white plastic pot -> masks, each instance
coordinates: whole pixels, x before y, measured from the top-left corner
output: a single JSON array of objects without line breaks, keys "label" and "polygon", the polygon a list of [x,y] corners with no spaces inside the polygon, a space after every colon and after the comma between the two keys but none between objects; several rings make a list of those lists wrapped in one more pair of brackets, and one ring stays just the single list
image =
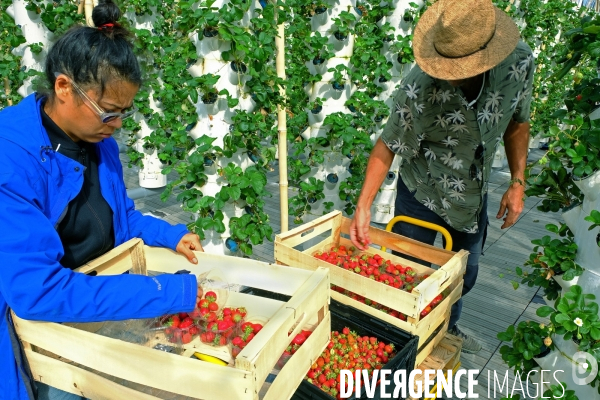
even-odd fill
[{"label": "white plastic pot", "polygon": [[140,187],[147,188],[158,188],[166,186],[167,182],[167,176],[162,173],[162,164],[159,159],[156,150],[149,154],[145,154],[143,160],[144,167],[138,171],[139,183]]},{"label": "white plastic pot", "polygon": [[373,204],[371,208],[371,221],[377,223],[386,224],[394,217],[395,207],[392,202],[392,204]]},{"label": "white plastic pot", "polygon": [[492,168],[502,168],[506,167],[508,163],[504,146],[500,144],[497,147],[492,164]]},{"label": "white plastic pot", "polygon": [[573,370],[578,369],[578,363],[574,362],[572,358],[575,353],[571,354],[563,352],[557,348],[544,357],[534,359],[543,370],[551,370],[556,378],[559,382],[564,382],[569,390],[574,390],[576,395],[580,399],[598,399],[598,395],[597,388],[594,388],[589,385],[584,385],[576,384],[573,378]]},{"label": "white plastic pot", "polygon": [[224,255],[224,242],[220,234],[215,231],[211,230],[209,231],[205,231],[205,239],[201,243],[203,248],[205,252],[212,254],[219,254]]},{"label": "white plastic pot", "polygon": [[378,204],[394,206],[396,195],[396,190],[394,189],[382,189],[377,195],[374,200],[372,204]]}]

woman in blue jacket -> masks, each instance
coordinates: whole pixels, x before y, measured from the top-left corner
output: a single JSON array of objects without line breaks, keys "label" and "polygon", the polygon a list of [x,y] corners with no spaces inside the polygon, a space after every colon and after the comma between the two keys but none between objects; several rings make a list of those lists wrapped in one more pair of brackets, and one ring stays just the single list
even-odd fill
[{"label": "woman in blue jacket", "polygon": [[97,28],[77,27],[70,30],[54,44],[46,61],[46,75],[52,89],[48,95],[32,94],[16,105],[0,111],[0,399],[33,399],[39,386],[39,398],[58,398],[56,394],[70,396],[46,385],[33,383],[19,354],[18,342],[9,334],[11,327],[9,308],[23,319],[59,322],[86,322],[156,317],[163,314],[190,311],[194,308],[199,289],[194,275],[162,275],[155,278],[131,275],[92,277],[71,270],[134,237],[141,237],[148,245],[168,247],[185,255],[191,262],[196,263],[192,250],[202,250],[198,236],[187,231],[184,225],[173,226],[163,221],[139,213],[127,196],[117,145],[112,135],[133,112],[132,103],[141,83],[141,72],[129,41],[129,33],[117,23],[121,12],[112,1],[107,1],[94,8],[93,20]]}]

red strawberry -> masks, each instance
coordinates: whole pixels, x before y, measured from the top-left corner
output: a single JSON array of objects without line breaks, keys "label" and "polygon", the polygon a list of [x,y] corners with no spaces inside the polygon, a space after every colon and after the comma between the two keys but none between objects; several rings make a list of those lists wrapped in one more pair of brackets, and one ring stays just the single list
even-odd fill
[{"label": "red strawberry", "polygon": [[216,293],[213,291],[208,291],[205,295],[204,297],[210,302],[212,302],[216,301],[217,297]]},{"label": "red strawberry", "polygon": [[254,323],[253,325],[252,323],[253,333],[256,334],[263,328],[263,325],[259,323]]},{"label": "red strawberry", "polygon": [[218,304],[215,302],[211,302],[208,307],[209,310],[212,311],[217,311],[218,309]]},{"label": "red strawberry", "polygon": [[179,328],[182,329],[186,329],[193,325],[193,319],[189,317],[187,317],[179,324]]},{"label": "red strawberry", "polygon": [[182,343],[185,344],[190,343],[192,339],[192,334],[191,334],[188,332],[184,333],[183,334],[181,340]]},{"label": "red strawberry", "polygon": [[232,339],[232,344],[235,346],[241,347],[244,343],[243,339],[239,336],[237,336]]},{"label": "red strawberry", "polygon": [[172,327],[175,328],[179,327],[181,320],[179,316],[177,315],[173,315],[169,320],[167,323],[167,325]]},{"label": "red strawberry", "polygon": [[233,322],[237,323],[241,322],[243,318],[241,313],[239,311],[235,311],[232,315],[232,318]]}]

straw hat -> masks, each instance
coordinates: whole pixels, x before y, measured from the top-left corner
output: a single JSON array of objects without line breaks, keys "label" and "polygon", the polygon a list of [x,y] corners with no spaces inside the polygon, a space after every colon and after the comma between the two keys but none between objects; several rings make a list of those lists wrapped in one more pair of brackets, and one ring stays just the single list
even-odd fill
[{"label": "straw hat", "polygon": [[460,80],[475,76],[496,66],[514,50],[520,38],[519,28],[506,13],[492,5],[491,0],[439,0],[427,9],[416,26],[413,39],[413,50],[417,64],[424,72],[433,77],[446,80]]}]

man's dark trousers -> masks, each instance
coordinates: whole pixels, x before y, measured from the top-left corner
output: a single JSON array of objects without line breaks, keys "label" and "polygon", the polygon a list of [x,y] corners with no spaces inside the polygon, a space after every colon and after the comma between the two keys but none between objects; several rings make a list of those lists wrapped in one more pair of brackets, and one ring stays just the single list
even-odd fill
[{"label": "man's dark trousers", "polygon": [[[395,203],[395,215],[404,215],[439,225],[447,229],[452,237],[453,243],[452,251],[458,251],[462,249],[469,251],[462,295],[466,295],[472,288],[476,281],[479,265],[479,258],[482,253],[486,235],[488,222],[487,211],[487,193],[483,198],[483,206],[479,214],[478,233],[473,234],[457,231],[444,221],[441,217],[414,198],[413,194],[408,189],[400,177],[398,183],[397,195]],[[394,225],[393,232],[433,246],[437,232],[429,229],[402,222]],[[449,329],[453,328],[460,317],[462,310],[462,297],[452,306]],[[413,260],[422,264],[429,265],[428,263],[413,258],[404,254],[393,252],[401,257]]]}]

